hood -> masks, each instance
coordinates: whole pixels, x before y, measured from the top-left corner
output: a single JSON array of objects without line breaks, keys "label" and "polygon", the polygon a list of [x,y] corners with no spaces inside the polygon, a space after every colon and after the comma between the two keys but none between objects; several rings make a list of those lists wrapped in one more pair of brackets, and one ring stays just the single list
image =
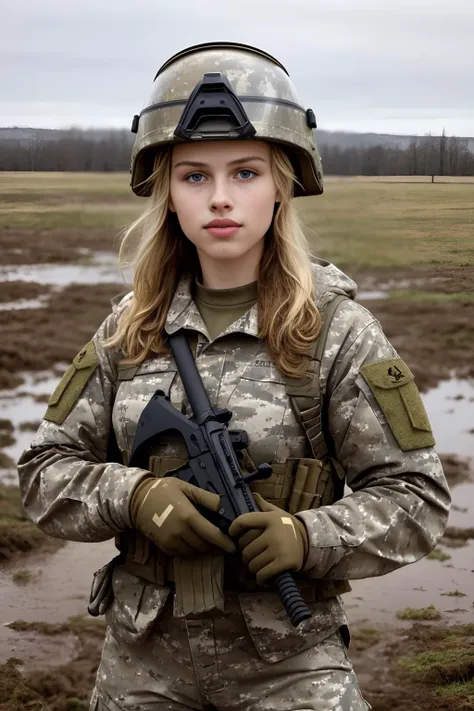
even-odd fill
[{"label": "hood", "polygon": [[324,260],[315,257],[312,261],[313,280],[315,293],[315,302],[318,309],[322,308],[336,295],[344,295],[354,300],[357,293],[357,284],[343,272],[334,265]]}]

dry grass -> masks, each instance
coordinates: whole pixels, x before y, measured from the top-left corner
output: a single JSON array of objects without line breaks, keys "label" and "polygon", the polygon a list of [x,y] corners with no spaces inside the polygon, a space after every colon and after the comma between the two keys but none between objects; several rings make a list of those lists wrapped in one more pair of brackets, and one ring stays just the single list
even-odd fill
[{"label": "dry grass", "polygon": [[460,184],[448,183],[439,184],[374,180],[369,181],[358,178],[342,178],[327,181],[324,196],[297,200],[298,209],[308,229],[308,235],[315,251],[330,260],[342,265],[357,265],[365,267],[447,264],[474,264],[474,182]]},{"label": "dry grass", "polygon": [[[306,225],[311,243],[315,252],[339,264],[366,267],[445,264],[472,264],[474,260],[474,178],[464,179],[437,178],[434,185],[429,177],[384,176],[372,177],[327,178],[325,193],[320,197],[298,199],[296,203]],[[0,173],[0,228],[14,230],[109,229],[114,233],[130,224],[146,202],[131,193],[128,173],[102,174],[88,173]]]}]

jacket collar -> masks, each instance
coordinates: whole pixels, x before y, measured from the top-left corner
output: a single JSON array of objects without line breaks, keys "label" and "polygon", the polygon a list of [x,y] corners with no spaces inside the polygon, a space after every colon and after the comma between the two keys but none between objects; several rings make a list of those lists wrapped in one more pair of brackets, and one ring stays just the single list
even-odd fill
[{"label": "jacket collar", "polygon": [[[204,334],[210,341],[208,332],[200,313],[192,297],[191,286],[192,288],[192,276],[182,276],[179,282],[168,311],[165,327],[165,330],[169,335],[183,328],[200,332]],[[258,338],[258,308],[256,303],[252,308],[236,321],[227,328],[220,336],[232,333],[244,333],[252,336]]]}]

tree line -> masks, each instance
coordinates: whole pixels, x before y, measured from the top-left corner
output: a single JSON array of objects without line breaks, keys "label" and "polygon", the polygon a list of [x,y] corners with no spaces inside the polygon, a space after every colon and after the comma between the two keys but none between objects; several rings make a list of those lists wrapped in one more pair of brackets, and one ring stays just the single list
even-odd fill
[{"label": "tree line", "polygon": [[[444,133],[440,136],[413,137],[407,147],[385,144],[366,146],[345,146],[320,143],[320,149],[324,171],[327,175],[419,175],[474,176],[474,153],[469,150],[468,139],[448,135]],[[58,138],[46,139],[35,133],[30,139],[0,139],[0,171],[88,171],[105,172],[128,171],[130,166],[130,157],[134,136],[126,130],[114,130],[98,133],[76,129],[61,132]]]},{"label": "tree line", "polygon": [[362,147],[321,146],[320,150],[325,174],[332,175],[363,175],[372,176],[391,175],[448,176],[474,176],[474,153],[470,151],[468,139],[454,136],[449,137],[444,133],[440,136],[413,137],[406,148],[387,145],[377,145]]}]

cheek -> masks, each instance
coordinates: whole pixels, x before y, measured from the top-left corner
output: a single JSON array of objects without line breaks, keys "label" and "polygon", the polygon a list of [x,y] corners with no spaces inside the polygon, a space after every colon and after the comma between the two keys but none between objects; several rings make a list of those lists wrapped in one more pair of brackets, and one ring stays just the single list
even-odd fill
[{"label": "cheek", "polygon": [[171,203],[177,215],[181,227],[185,233],[187,229],[191,228],[195,225],[198,212],[196,208],[194,196],[191,191],[187,191],[180,189],[180,186],[173,186],[172,184],[170,192]]},{"label": "cheek", "polygon": [[253,195],[249,196],[247,205],[249,212],[252,216],[254,223],[265,230],[269,227],[273,218],[276,198],[276,192],[273,186],[266,186],[266,189],[259,192],[258,195]]}]

